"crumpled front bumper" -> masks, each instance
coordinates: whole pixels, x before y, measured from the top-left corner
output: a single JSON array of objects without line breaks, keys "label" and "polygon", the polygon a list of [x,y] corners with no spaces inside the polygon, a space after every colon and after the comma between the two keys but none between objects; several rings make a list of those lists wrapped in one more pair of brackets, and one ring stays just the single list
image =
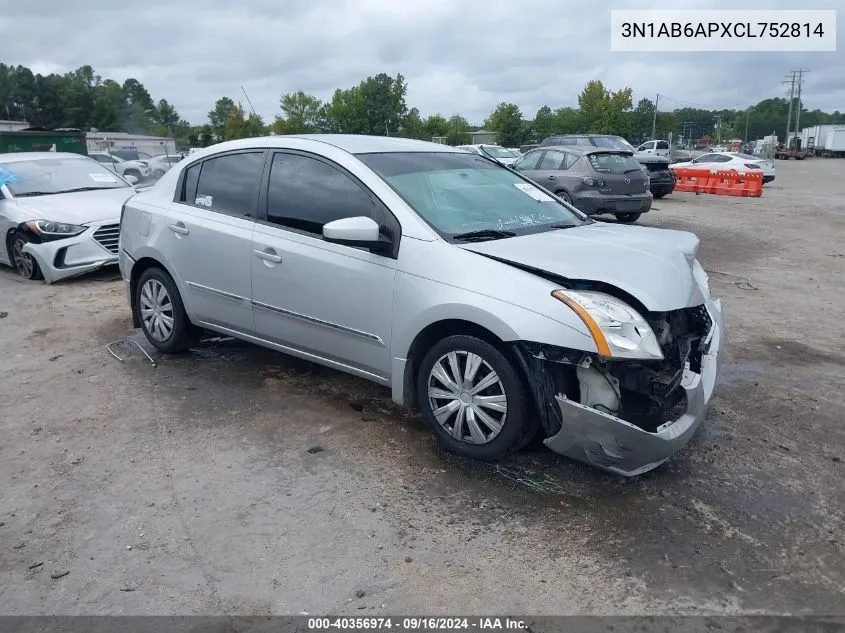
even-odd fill
[{"label": "crumpled front bumper", "polygon": [[100,228],[119,225],[119,219],[110,220],[89,225],[85,231],[77,236],[38,243],[30,242],[22,249],[37,261],[42,272],[46,283],[50,284],[68,278],[95,271],[105,266],[118,264],[118,254],[112,252],[94,238],[94,233]]},{"label": "crumpled front bumper", "polygon": [[654,432],[645,431],[617,417],[572,401],[561,395],[556,396],[563,422],[559,432],[545,440],[545,444],[553,451],[602,469],[626,476],[635,476],[652,470],[667,460],[687,444],[705,418],[709,402],[713,393],[723,356],[724,320],[720,302],[717,300],[707,304],[713,323],[707,342],[708,347],[702,359],[701,374],[695,374],[688,370],[683,375],[682,386],[686,393],[686,412],[676,420],[665,423]]}]

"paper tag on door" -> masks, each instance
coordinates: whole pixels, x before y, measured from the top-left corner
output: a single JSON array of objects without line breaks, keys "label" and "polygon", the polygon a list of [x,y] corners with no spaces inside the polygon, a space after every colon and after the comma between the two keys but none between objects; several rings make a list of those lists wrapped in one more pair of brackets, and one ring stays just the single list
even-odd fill
[{"label": "paper tag on door", "polygon": [[554,202],[553,198],[538,188],[528,183],[515,183],[514,186],[521,191],[539,202]]},{"label": "paper tag on door", "polygon": [[195,204],[200,206],[211,207],[213,203],[213,197],[210,195],[203,195],[195,197]]}]

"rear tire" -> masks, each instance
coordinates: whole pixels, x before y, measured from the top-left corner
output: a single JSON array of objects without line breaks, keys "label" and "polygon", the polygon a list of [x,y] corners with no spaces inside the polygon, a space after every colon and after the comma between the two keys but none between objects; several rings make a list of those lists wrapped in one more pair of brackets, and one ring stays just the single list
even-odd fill
[{"label": "rear tire", "polygon": [[618,213],[614,215],[616,216],[617,222],[628,224],[635,223],[640,217],[642,213]]},{"label": "rear tire", "polygon": [[10,258],[14,267],[25,279],[32,280],[39,280],[43,279],[43,274],[37,261],[33,256],[28,253],[23,252],[23,248],[29,243],[38,243],[29,233],[19,230],[11,235],[8,244],[11,255]]},{"label": "rear tire", "polygon": [[533,419],[532,401],[522,376],[508,358],[496,347],[477,337],[465,335],[452,335],[436,343],[423,358],[417,377],[417,395],[423,418],[433,431],[440,446],[446,450],[464,457],[486,461],[495,461],[521,448],[536,428]]},{"label": "rear tire", "polygon": [[559,190],[561,191],[556,192],[556,195],[561,198],[565,202],[573,206],[574,206],[572,199],[570,195],[567,191],[563,190]]},{"label": "rear tire", "polygon": [[149,342],[163,353],[175,354],[187,351],[197,340],[197,330],[189,320],[176,285],[168,273],[161,268],[151,267],[142,272],[136,285],[134,301],[141,328]]}]

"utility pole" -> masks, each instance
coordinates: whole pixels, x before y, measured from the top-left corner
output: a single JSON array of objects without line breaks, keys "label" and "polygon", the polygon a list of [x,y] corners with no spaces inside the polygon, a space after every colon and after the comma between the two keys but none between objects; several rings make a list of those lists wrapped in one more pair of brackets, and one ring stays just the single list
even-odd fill
[{"label": "utility pole", "polygon": [[810,71],[809,70],[803,69],[797,71],[798,75],[797,86],[797,101],[796,122],[796,126],[795,131],[797,136],[800,130],[800,125],[801,101],[801,90],[803,82],[803,74]]},{"label": "utility pole", "polygon": [[792,116],[792,112],[794,96],[796,76],[796,71],[792,71],[791,78],[783,83],[790,85],[787,126],[786,129],[785,146],[789,148],[789,140],[791,128]]},{"label": "utility pole", "polygon": [[655,139],[656,135],[656,121],[657,117],[659,100],[660,96],[658,92],[656,99],[653,116],[653,122],[652,126],[651,139]]},{"label": "utility pole", "polygon": [[744,139],[743,137],[744,142],[748,142],[749,114],[751,109],[750,105],[746,111],[746,117],[745,128]]},{"label": "utility pole", "polygon": [[722,129],[721,120],[721,115],[717,115],[715,118],[716,122],[715,125],[717,132],[717,145],[721,145],[721,127]]}]

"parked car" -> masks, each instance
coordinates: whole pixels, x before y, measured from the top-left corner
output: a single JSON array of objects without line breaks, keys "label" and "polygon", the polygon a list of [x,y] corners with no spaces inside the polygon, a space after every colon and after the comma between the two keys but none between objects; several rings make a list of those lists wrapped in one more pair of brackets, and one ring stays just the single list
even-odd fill
[{"label": "parked car", "polygon": [[648,174],[650,179],[650,190],[654,198],[662,198],[674,191],[676,179],[669,167],[670,160],[666,157],[637,151],[628,141],[621,137],[613,135],[572,135],[551,136],[542,141],[541,146],[555,146],[559,145],[568,146],[572,145],[614,149],[633,152],[634,157]]},{"label": "parked car", "polygon": [[147,163],[148,168],[152,177],[157,179],[164,175],[173,165],[181,161],[184,158],[179,154],[164,155],[163,154],[152,157]]},{"label": "parked car", "polygon": [[477,144],[473,145],[462,145],[457,148],[481,155],[492,159],[505,165],[511,165],[517,160],[518,155],[511,151],[497,145],[483,144]]},{"label": "parked car", "polygon": [[0,263],[14,267],[24,278],[32,280],[44,279],[48,283],[90,272],[105,266],[118,264],[119,215],[122,205],[136,191],[129,182],[88,157],[72,153],[27,153],[0,154],[0,233],[6,238],[0,241]]},{"label": "parked car", "polygon": [[139,181],[148,176],[150,170],[143,161],[137,160],[125,160],[112,154],[103,152],[89,152],[88,156],[103,165],[107,168],[124,177],[131,176]]},{"label": "parked car", "polygon": [[664,140],[650,140],[640,145],[636,150],[637,154],[650,154],[658,156],[662,156],[668,158],[670,157],[670,147],[668,142]]},{"label": "parked car", "polygon": [[353,374],[389,387],[396,404],[418,407],[442,447],[469,458],[494,460],[521,448],[539,431],[550,449],[615,473],[632,476],[653,469],[685,445],[702,421],[716,381],[724,336],[721,305],[709,295],[706,273],[696,259],[699,238],[688,232],[597,223],[511,169],[453,147],[401,138],[346,135],[301,135],[243,139],[216,144],[175,165],[155,186],[138,193],[124,207],[120,236],[120,268],[130,296],[133,322],[161,353],[189,350],[203,329],[226,334]]},{"label": "parked car", "polygon": [[774,161],[748,154],[728,152],[711,152],[689,161],[681,162],[670,165],[670,169],[685,168],[710,170],[747,171],[763,171],[763,184],[775,181],[776,172]]},{"label": "parked car", "polygon": [[120,148],[118,149],[111,149],[108,153],[112,155],[128,161],[136,160],[138,161],[145,162],[153,157],[148,153],[139,151],[133,148]]},{"label": "parked car", "polygon": [[563,148],[551,147],[539,148],[527,153],[513,165],[513,169],[522,173],[541,186],[554,193],[567,203],[573,205],[587,215],[612,214],[621,222],[632,223],[651,208],[653,197],[649,190],[649,178],[630,151],[575,146]]}]

